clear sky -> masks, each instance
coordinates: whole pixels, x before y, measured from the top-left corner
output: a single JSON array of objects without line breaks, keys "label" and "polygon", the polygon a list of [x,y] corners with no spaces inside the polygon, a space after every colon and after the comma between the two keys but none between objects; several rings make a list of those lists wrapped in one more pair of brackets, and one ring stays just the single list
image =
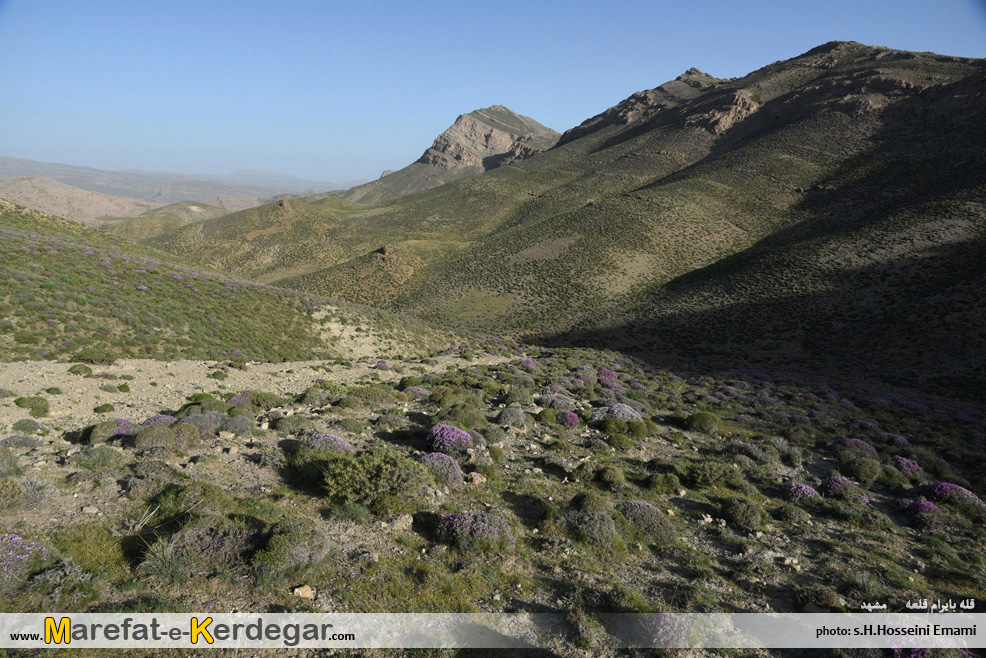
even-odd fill
[{"label": "clear sky", "polygon": [[736,0],[707,2],[503,0],[442,2],[187,0],[0,0],[0,155],[105,168],[212,173],[249,169],[277,171],[320,180],[375,179],[384,168],[397,169],[415,160],[459,114],[499,103],[561,132],[606,109],[636,91],[657,86],[693,66],[718,77],[735,77],[833,40],[851,40],[873,45],[970,57],[986,57],[986,0]]}]

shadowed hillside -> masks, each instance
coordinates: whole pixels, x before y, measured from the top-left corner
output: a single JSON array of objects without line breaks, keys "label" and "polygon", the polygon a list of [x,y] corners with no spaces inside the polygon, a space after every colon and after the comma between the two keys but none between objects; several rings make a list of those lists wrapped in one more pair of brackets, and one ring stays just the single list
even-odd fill
[{"label": "shadowed hillside", "polygon": [[[905,379],[937,369],[959,382],[981,381],[984,349],[952,353],[953,337],[977,335],[978,297],[961,289],[976,280],[975,261],[962,257],[982,238],[984,61],[834,42],[734,80],[720,80],[694,69],[659,87],[638,93],[563,135],[558,146],[525,160],[369,208],[354,207],[327,216],[298,200],[209,221],[154,240],[155,246],[268,282],[283,280],[302,289],[364,301],[483,332],[572,339],[589,334],[608,344],[614,332],[630,331],[632,347],[659,353],[750,355],[800,366],[840,368],[873,351],[868,371]],[[390,260],[372,255],[385,245],[393,252]],[[894,355],[912,353],[905,365]]]}]

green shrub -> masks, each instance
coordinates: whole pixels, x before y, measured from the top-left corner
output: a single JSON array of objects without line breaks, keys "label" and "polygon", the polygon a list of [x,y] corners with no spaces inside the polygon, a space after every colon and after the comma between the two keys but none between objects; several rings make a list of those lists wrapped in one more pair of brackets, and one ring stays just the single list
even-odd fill
[{"label": "green shrub", "polygon": [[139,450],[162,449],[173,450],[176,446],[176,437],[174,431],[168,425],[151,425],[140,430],[137,434],[134,440],[134,447]]},{"label": "green shrub", "polygon": [[307,517],[297,516],[278,522],[272,529],[270,538],[265,547],[254,555],[252,562],[254,566],[261,574],[268,575],[282,574],[291,569],[320,561],[328,553],[330,546],[328,535],[323,527],[316,521]]},{"label": "green shrub", "polygon": [[617,433],[610,435],[607,439],[607,443],[617,451],[624,451],[633,447],[633,443],[631,439],[624,434]]},{"label": "green shrub", "polygon": [[310,419],[304,416],[298,414],[284,417],[277,420],[274,426],[277,431],[292,434],[300,432],[314,427],[314,422]]},{"label": "green shrub", "polygon": [[109,413],[115,411],[115,406],[109,403],[104,403],[94,408],[94,413]]},{"label": "green shrub", "polygon": [[61,389],[57,387],[50,387],[46,389],[45,388],[45,392],[51,395],[59,395],[63,393],[62,389]]},{"label": "green shrub", "polygon": [[737,468],[731,464],[726,463],[719,460],[710,458],[692,464],[687,471],[690,485],[696,488],[703,489],[721,485],[740,486],[742,482],[741,474]]},{"label": "green shrub", "polygon": [[185,422],[177,422],[170,429],[174,432],[175,438],[175,444],[177,448],[184,449],[197,446],[201,441],[200,433],[195,425]]},{"label": "green shrub", "polygon": [[551,408],[546,408],[537,413],[536,418],[538,422],[545,424],[553,424],[557,422],[558,411]]},{"label": "green shrub", "polygon": [[604,421],[602,429],[605,433],[610,434],[619,433],[624,434],[628,432],[628,425],[627,421],[619,418],[609,418]]},{"label": "green shrub", "polygon": [[75,364],[68,369],[68,373],[81,376],[90,376],[93,372],[92,368],[86,365],[82,364]]},{"label": "green shrub", "polygon": [[456,404],[452,406],[442,409],[435,417],[435,422],[444,424],[453,425],[465,430],[477,429],[485,426],[488,422],[484,414],[475,406],[471,404]]},{"label": "green shrub", "polygon": [[117,391],[123,393],[127,393],[131,392],[131,390],[128,384],[124,383],[125,384],[121,384],[117,387]]},{"label": "green shrub", "polygon": [[261,533],[257,527],[245,527],[230,520],[227,516],[208,514],[196,518],[184,525],[171,539],[171,547],[182,565],[195,566],[196,570],[219,571],[242,567],[260,543]]},{"label": "green shrub", "polygon": [[501,464],[506,462],[506,456],[502,448],[498,446],[490,446],[488,450],[490,457],[497,463]]},{"label": "green shrub", "polygon": [[637,538],[647,541],[659,546],[667,546],[673,544],[677,538],[677,534],[673,525],[667,515],[652,504],[639,500],[631,500],[620,503],[618,509],[634,529]]},{"label": "green shrub", "polygon": [[433,481],[430,473],[424,466],[394,451],[380,451],[356,455],[341,454],[329,456],[320,465],[324,488],[330,501],[337,505],[355,503],[364,505],[377,515],[388,516],[417,511]]},{"label": "green shrub", "polygon": [[98,444],[72,456],[71,463],[97,474],[118,471],[126,464],[126,457],[118,451],[108,446]]},{"label": "green shrub", "polygon": [[864,483],[869,483],[879,478],[882,473],[882,466],[878,460],[854,455],[847,455],[846,458],[840,460],[839,465],[840,471],[849,477]]},{"label": "green shrub", "polygon": [[746,498],[729,498],[721,505],[721,513],[722,517],[739,529],[749,531],[760,530],[764,520],[765,512],[760,505]]},{"label": "green shrub", "polygon": [[22,495],[22,489],[12,478],[2,478],[0,481],[0,509],[4,509],[12,506],[19,501]]},{"label": "green shrub", "polygon": [[36,432],[40,429],[40,425],[37,421],[30,419],[21,419],[13,424],[13,430],[17,432],[29,433],[32,434]]},{"label": "green shrub", "polygon": [[595,478],[599,485],[608,490],[614,492],[622,491],[626,485],[626,481],[624,473],[620,468],[614,465],[608,465],[597,471]]},{"label": "green shrub", "polygon": [[667,495],[676,494],[681,488],[681,484],[679,479],[675,474],[669,473],[654,473],[649,476],[647,483],[648,489],[653,492]]},{"label": "green shrub", "polygon": [[630,436],[636,439],[641,439],[647,437],[650,433],[645,422],[641,421],[630,421],[627,423]]},{"label": "green shrub", "polygon": [[109,365],[113,364],[119,356],[105,348],[97,347],[90,347],[80,350],[75,356],[75,360],[90,364]]},{"label": "green shrub", "polygon": [[574,496],[565,514],[565,518],[570,530],[575,537],[589,543],[610,546],[617,535],[616,523],[612,517],[612,503],[598,494],[592,492],[588,492]]},{"label": "green shrub", "polygon": [[773,514],[774,518],[780,521],[795,524],[803,524],[811,519],[810,513],[795,505],[788,503],[784,503]]},{"label": "green shrub", "polygon": [[722,421],[716,414],[709,412],[700,412],[691,415],[686,418],[684,422],[685,428],[691,431],[699,432],[705,434],[714,434],[720,432],[723,427]]},{"label": "green shrub", "polygon": [[27,397],[19,397],[14,400],[14,404],[19,407],[28,409],[32,417],[37,418],[48,416],[49,406],[47,401],[44,397],[38,396],[29,396]]}]

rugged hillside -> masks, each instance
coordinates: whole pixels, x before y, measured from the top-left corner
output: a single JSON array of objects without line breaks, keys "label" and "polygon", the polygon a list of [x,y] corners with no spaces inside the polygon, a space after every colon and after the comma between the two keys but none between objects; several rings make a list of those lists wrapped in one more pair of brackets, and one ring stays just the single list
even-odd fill
[{"label": "rugged hillside", "polygon": [[361,355],[363,339],[385,353],[424,353],[458,343],[459,337],[420,322],[377,310],[302,293],[266,286],[195,267],[147,248],[89,228],[0,200],[0,360],[64,358],[101,361],[116,357],[280,360]]},{"label": "rugged hillside", "polygon": [[448,182],[503,166],[527,158],[554,145],[558,138],[558,133],[528,117],[520,115],[500,104],[459,116],[451,127],[438,136],[431,147],[414,163],[396,172],[386,173],[378,180],[339,193],[340,197],[352,202],[375,203],[389,200],[407,194],[437,187]]},{"label": "rugged hillside", "polygon": [[[311,212],[300,202],[253,211],[266,218],[255,227],[233,215],[179,231],[160,247],[270,282],[283,280],[308,291],[388,304],[391,308],[485,332],[501,332],[566,343],[619,345],[657,355],[684,355],[728,366],[752,357],[785,368],[873,375],[955,391],[985,384],[980,246],[983,238],[986,173],[983,61],[834,42],[734,80],[718,80],[693,69],[667,84],[635,95],[565,134],[557,146],[534,157],[368,209],[350,208],[333,220],[313,219],[297,231],[290,217]],[[224,239],[214,242],[206,233],[213,222],[224,227]],[[386,245],[391,259],[372,254]]]},{"label": "rugged hillside", "polygon": [[150,203],[137,199],[110,195],[89,191],[68,185],[40,176],[19,177],[0,181],[0,196],[40,211],[64,217],[91,226],[99,226],[107,216],[132,217],[157,208],[162,204]]}]

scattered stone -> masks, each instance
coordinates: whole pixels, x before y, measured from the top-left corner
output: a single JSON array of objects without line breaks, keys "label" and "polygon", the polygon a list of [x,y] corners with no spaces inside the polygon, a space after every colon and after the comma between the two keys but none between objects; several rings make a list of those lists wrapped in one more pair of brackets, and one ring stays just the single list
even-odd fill
[{"label": "scattered stone", "polygon": [[394,530],[401,532],[411,530],[413,523],[413,517],[409,514],[403,514],[392,520],[391,525]]},{"label": "scattered stone", "polygon": [[314,590],[308,585],[304,585],[304,586],[293,589],[293,594],[298,597],[311,600],[314,600],[315,594]]},{"label": "scattered stone", "polygon": [[466,477],[467,481],[473,484],[482,484],[487,482],[487,477],[477,472],[471,472]]},{"label": "scattered stone", "polygon": [[99,513],[99,509],[94,506],[84,506],[81,511],[85,514],[94,515]]},{"label": "scattered stone", "polygon": [[219,431],[218,435],[220,439],[232,439],[236,437],[235,433],[227,431]]}]

